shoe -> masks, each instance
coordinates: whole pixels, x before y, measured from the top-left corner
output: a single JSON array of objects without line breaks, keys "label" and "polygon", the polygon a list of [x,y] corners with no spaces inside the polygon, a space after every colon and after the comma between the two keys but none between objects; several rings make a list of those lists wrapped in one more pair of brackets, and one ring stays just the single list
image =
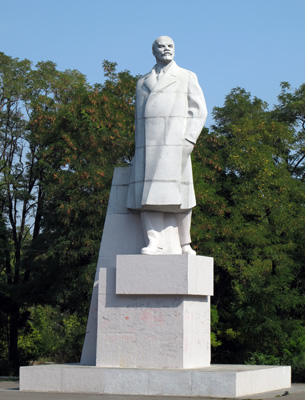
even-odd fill
[{"label": "shoe", "polygon": [[161,249],[154,245],[150,244],[148,246],[141,249],[141,254],[144,255],[155,255],[162,254],[162,249]]},{"label": "shoe", "polygon": [[196,255],[196,251],[191,248],[190,244],[185,244],[187,245],[183,245],[182,248],[182,254],[195,255]]}]

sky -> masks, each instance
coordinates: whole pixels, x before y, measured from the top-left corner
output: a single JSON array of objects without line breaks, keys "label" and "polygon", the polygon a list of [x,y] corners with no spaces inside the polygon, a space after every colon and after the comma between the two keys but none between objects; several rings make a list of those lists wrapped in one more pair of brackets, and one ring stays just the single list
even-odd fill
[{"label": "sky", "polygon": [[209,112],[207,127],[213,123],[212,111],[215,106],[222,106],[226,97],[234,87],[238,86],[267,102],[271,108],[277,101],[280,90],[280,82],[288,81],[295,89],[305,82],[305,25],[304,21],[305,9],[305,0],[153,0],[66,0],[0,0],[0,50],[10,57],[31,60],[34,66],[37,62],[50,60],[56,63],[59,70],[76,69],[88,77],[89,84],[102,83],[104,79],[102,67],[103,60],[117,62],[117,71],[128,70],[134,75],[147,73],[155,63],[151,50],[152,41],[163,34],[172,37],[175,43],[176,51],[175,61],[180,66],[196,73],[200,84],[204,92]]}]

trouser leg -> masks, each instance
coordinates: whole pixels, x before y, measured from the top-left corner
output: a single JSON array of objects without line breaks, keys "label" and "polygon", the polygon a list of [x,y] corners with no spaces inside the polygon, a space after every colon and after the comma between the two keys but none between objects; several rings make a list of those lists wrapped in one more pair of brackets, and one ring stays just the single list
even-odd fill
[{"label": "trouser leg", "polygon": [[156,253],[162,249],[163,247],[162,233],[164,226],[164,217],[163,213],[157,212],[143,211],[145,212],[141,212],[141,219],[144,235],[148,243],[147,247],[143,248],[141,252],[143,254],[151,254]]},{"label": "trouser leg", "polygon": [[179,214],[176,214],[176,218],[178,229],[179,237],[180,241],[180,245],[183,246],[191,243],[190,231],[191,225],[191,220],[192,210],[188,210],[188,212]]}]

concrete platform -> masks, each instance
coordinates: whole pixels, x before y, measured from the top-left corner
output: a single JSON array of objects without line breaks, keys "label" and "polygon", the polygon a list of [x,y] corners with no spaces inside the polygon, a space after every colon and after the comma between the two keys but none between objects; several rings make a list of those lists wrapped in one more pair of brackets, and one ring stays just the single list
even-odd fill
[{"label": "concrete platform", "polygon": [[289,388],[291,384],[290,380],[291,372],[290,367],[280,366],[256,366],[234,365],[214,365],[200,369],[165,369],[161,370],[155,369],[137,369],[94,367],[69,364],[65,365],[48,365],[24,367],[20,368],[20,391],[43,392],[82,393],[120,395],[165,396],[203,397],[222,398],[233,398]]}]

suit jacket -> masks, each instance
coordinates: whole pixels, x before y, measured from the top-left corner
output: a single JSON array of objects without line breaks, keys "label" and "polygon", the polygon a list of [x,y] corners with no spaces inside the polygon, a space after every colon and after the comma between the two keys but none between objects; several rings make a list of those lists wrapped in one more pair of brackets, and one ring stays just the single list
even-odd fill
[{"label": "suit jacket", "polygon": [[149,209],[163,211],[171,211],[175,212],[192,208],[196,205],[193,184],[191,161],[190,156],[193,146],[201,132],[207,116],[207,110],[203,94],[195,74],[179,67],[173,60],[166,72],[157,80],[155,69],[138,80],[136,92],[135,139],[135,153],[130,178],[127,200],[127,207],[133,209]]}]

